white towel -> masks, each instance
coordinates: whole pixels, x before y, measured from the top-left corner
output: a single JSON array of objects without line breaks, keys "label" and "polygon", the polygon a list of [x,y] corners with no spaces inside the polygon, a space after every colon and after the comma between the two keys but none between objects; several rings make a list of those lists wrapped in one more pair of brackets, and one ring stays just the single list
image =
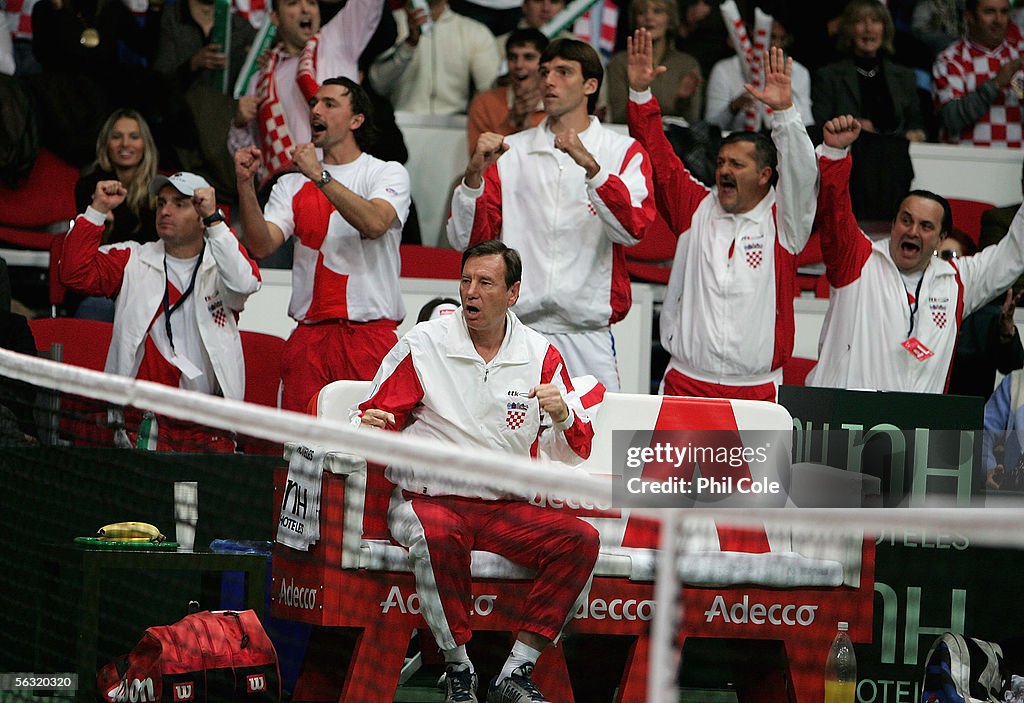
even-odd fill
[{"label": "white towel", "polygon": [[289,464],[289,470],[280,508],[280,516],[277,533],[277,542],[295,549],[306,551],[319,539],[320,489],[326,451],[323,447],[297,446],[293,452]]}]

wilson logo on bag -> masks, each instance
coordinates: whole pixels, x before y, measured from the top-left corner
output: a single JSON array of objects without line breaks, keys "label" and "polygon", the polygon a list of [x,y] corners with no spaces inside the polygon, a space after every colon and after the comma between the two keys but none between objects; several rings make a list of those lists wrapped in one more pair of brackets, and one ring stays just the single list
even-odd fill
[{"label": "wilson logo on bag", "polygon": [[247,703],[279,703],[281,695],[280,678],[277,653],[253,610],[239,612],[229,611],[200,612],[189,615],[173,625],[149,628],[129,654],[105,666],[97,675],[97,690],[106,703],[218,703],[222,701],[243,701]]}]

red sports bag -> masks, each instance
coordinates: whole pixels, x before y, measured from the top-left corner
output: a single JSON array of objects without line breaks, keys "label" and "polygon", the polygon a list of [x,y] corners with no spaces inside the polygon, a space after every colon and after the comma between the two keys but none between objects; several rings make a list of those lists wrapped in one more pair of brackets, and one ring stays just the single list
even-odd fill
[{"label": "red sports bag", "polygon": [[252,703],[278,703],[281,696],[279,667],[276,651],[253,610],[239,611],[206,611],[190,614],[173,625],[151,627],[127,656],[105,666],[97,675],[97,689],[102,700],[108,703],[219,703],[226,701]]}]

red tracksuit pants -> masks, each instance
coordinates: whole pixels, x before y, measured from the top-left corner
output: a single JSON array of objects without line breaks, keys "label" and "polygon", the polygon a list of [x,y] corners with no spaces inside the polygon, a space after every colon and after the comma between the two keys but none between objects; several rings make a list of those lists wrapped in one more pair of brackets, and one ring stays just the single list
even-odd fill
[{"label": "red tracksuit pants", "polygon": [[405,500],[393,499],[388,522],[394,539],[408,548],[423,613],[441,649],[452,649],[470,640],[471,574],[471,550],[493,552],[537,572],[527,602],[512,604],[495,603],[493,608],[514,607],[521,610],[521,630],[530,631],[552,640],[557,638],[580,598],[588,591],[599,548],[599,535],[593,526],[568,513],[517,501],[496,501],[450,496],[433,497],[404,493]]}]

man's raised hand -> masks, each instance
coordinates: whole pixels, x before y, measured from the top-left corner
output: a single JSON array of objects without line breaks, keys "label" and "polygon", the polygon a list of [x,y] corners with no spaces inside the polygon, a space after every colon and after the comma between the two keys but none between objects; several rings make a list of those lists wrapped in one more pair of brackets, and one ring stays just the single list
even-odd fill
[{"label": "man's raised hand", "polygon": [[640,28],[635,31],[633,37],[627,37],[627,76],[630,88],[637,92],[642,92],[648,89],[656,77],[668,69],[664,66],[654,66],[653,59],[653,39],[648,29]]},{"label": "man's raised hand", "polygon": [[106,215],[108,214],[122,203],[127,195],[127,190],[118,180],[108,180],[106,181],[99,181],[94,192],[91,205],[96,210]]},{"label": "man's raised hand", "polygon": [[765,72],[764,89],[759,89],[751,83],[745,84],[746,90],[754,97],[775,111],[787,109],[793,105],[792,96],[792,58],[786,58],[783,49],[773,46],[763,57],[763,65]]},{"label": "man's raised hand", "polygon": [[467,186],[473,188],[480,187],[483,172],[500,158],[509,148],[502,135],[490,132],[483,132],[478,139],[473,153],[467,166],[464,176],[464,181]]},{"label": "man's raised hand", "polygon": [[240,148],[236,151],[234,157],[237,183],[252,183],[253,179],[257,174],[261,163],[261,154],[259,148],[254,146]]},{"label": "man's raised hand", "polygon": [[847,148],[859,137],[862,127],[859,121],[851,115],[843,115],[827,121],[823,128],[823,141],[826,146],[841,149]]}]

